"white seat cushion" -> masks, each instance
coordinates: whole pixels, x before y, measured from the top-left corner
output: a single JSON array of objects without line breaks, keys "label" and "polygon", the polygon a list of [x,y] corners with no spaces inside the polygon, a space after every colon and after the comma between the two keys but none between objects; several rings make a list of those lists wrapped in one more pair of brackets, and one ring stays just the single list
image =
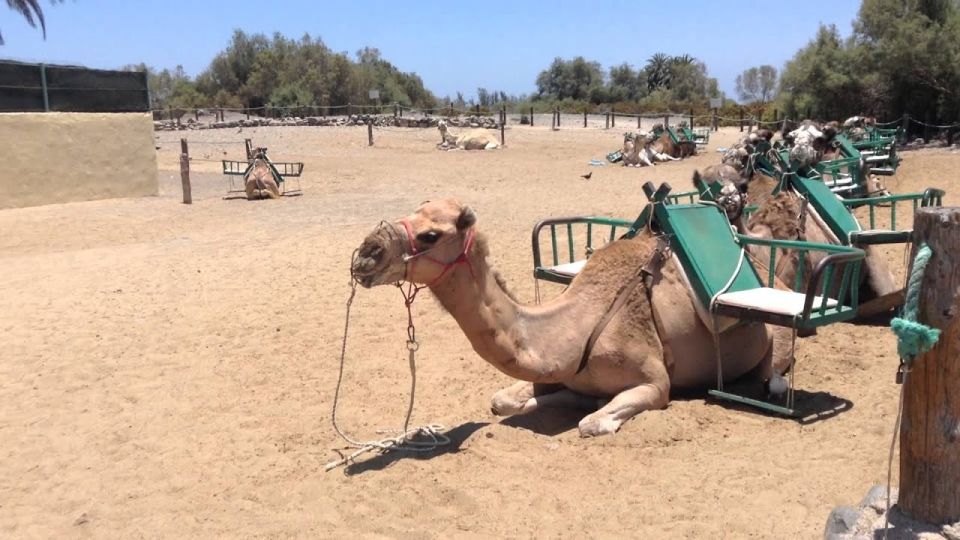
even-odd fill
[{"label": "white seat cushion", "polygon": [[[790,316],[800,315],[803,311],[805,294],[777,289],[763,287],[759,288],[721,294],[716,300],[717,303],[730,306],[753,309],[760,311]],[[813,309],[819,309],[823,298],[818,296],[814,298]],[[831,308],[837,306],[837,301],[831,298],[827,298],[827,307]]]},{"label": "white seat cushion", "polygon": [[578,275],[585,265],[587,261],[585,260],[579,260],[571,263],[567,263],[547,268],[547,270],[563,275],[571,277]]}]

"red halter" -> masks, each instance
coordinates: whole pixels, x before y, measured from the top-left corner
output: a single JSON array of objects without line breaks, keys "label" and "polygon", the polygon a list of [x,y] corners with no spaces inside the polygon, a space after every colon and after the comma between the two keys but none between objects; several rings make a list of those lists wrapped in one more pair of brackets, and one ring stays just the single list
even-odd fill
[{"label": "red halter", "polygon": [[407,219],[401,221],[405,229],[410,247],[410,254],[406,258],[406,262],[411,265],[407,267],[405,278],[408,279],[411,268],[416,258],[422,257],[427,260],[443,267],[442,272],[425,286],[430,287],[437,283],[453,268],[461,264],[466,264],[473,278],[474,274],[468,255],[473,243],[475,235],[474,229],[470,228],[467,233],[462,252],[453,261],[445,262],[436,259],[426,254],[434,248],[419,251],[416,246],[411,225]]}]

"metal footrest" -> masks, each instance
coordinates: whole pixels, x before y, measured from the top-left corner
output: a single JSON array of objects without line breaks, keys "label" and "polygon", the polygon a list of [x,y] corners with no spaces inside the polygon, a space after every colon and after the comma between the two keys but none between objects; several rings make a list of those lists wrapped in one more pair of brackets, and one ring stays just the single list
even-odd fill
[{"label": "metal footrest", "polygon": [[880,168],[871,168],[870,171],[873,174],[884,176],[891,176],[895,174],[895,169],[888,167],[882,167]]},{"label": "metal footrest", "polygon": [[797,417],[795,409],[777,405],[765,401],[749,398],[735,394],[714,389],[708,391],[709,395],[719,399],[735,402],[755,407],[789,417]]}]

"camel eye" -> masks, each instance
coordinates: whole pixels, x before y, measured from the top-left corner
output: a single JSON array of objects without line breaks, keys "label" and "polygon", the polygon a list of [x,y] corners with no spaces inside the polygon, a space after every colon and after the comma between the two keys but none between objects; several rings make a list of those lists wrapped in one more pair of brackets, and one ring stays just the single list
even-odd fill
[{"label": "camel eye", "polygon": [[427,244],[431,244],[435,243],[440,239],[441,233],[437,231],[427,231],[417,235],[417,240],[422,243]]}]

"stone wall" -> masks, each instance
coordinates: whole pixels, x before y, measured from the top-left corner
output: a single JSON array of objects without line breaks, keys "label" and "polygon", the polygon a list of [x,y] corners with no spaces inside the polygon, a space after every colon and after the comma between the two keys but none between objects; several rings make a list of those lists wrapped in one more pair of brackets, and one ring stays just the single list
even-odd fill
[{"label": "stone wall", "polygon": [[0,117],[0,144],[6,156],[4,174],[0,180],[0,209],[100,199],[154,195],[158,193],[157,165],[151,117],[149,113],[2,113]]}]

